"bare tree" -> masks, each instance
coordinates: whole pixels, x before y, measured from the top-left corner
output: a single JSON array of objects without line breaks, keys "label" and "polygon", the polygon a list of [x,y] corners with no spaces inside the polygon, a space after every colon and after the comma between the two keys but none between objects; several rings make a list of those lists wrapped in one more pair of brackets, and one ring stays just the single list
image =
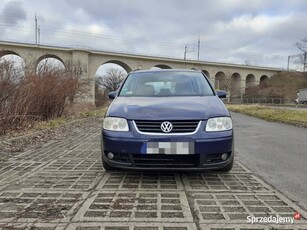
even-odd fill
[{"label": "bare tree", "polygon": [[118,89],[119,85],[124,79],[126,77],[126,73],[120,69],[116,68],[109,68],[104,75],[101,76],[97,76],[96,81],[96,85],[100,86],[104,88],[109,91],[115,91]]},{"label": "bare tree", "polygon": [[307,65],[307,37],[303,39],[302,39],[298,42],[295,43],[296,47],[304,53],[302,57],[301,55],[301,59],[303,60],[301,60],[303,64],[303,68],[304,72],[305,72]]},{"label": "bare tree", "polygon": [[226,76],[224,77],[215,79],[215,87],[220,90],[224,90],[224,91],[228,92],[230,91],[231,83],[230,77],[226,77]]},{"label": "bare tree", "polygon": [[307,37],[303,39],[302,39],[298,42],[295,43],[296,47],[302,51],[302,52],[306,53],[307,51]]}]

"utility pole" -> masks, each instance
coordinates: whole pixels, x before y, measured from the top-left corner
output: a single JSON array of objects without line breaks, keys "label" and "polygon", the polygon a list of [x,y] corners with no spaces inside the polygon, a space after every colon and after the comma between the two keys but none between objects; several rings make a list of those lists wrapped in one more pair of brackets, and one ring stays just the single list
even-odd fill
[{"label": "utility pole", "polygon": [[38,34],[38,26],[37,23],[38,25],[37,21],[37,17],[35,12],[35,44],[37,44]]},{"label": "utility pole", "polygon": [[186,56],[187,50],[188,45],[185,46],[184,55],[184,60],[186,60]]},{"label": "utility pole", "polygon": [[187,49],[188,45],[186,44],[184,52],[184,63],[186,69],[186,57]]},{"label": "utility pole", "polygon": [[200,36],[198,36],[198,55],[197,59],[199,62],[200,50]]},{"label": "utility pole", "polygon": [[289,67],[290,59],[290,54],[288,57],[287,67],[287,71],[289,71]]},{"label": "utility pole", "polygon": [[38,26],[38,44],[40,44],[40,26]]},{"label": "utility pole", "polygon": [[304,52],[304,61],[303,65],[304,63],[303,70],[305,73],[307,62],[307,52]]},{"label": "utility pole", "polygon": [[186,69],[186,59],[187,53],[192,52],[196,51],[195,50],[194,48],[189,50],[188,49],[188,44],[185,45],[184,56],[184,64]]}]

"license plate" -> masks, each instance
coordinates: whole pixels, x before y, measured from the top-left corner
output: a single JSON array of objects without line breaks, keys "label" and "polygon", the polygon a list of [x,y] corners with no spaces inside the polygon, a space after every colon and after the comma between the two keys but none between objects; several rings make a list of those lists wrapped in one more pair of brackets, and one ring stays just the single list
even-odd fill
[{"label": "license plate", "polygon": [[147,142],[143,144],[141,152],[144,154],[170,154],[183,155],[194,154],[194,142]]}]

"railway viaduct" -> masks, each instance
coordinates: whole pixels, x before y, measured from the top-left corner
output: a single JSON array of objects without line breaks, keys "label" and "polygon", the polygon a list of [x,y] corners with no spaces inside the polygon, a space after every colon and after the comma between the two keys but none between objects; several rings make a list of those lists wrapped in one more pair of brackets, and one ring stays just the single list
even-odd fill
[{"label": "railway viaduct", "polygon": [[281,69],[244,65],[188,60],[150,56],[123,53],[109,52],[99,50],[63,47],[11,42],[0,42],[0,58],[6,55],[12,54],[20,57],[24,60],[26,71],[35,71],[39,62],[47,58],[54,58],[62,62],[65,67],[70,63],[78,64],[78,68],[80,68],[83,78],[89,82],[89,86],[87,91],[82,100],[92,103],[94,103],[94,88],[96,71],[102,64],[109,63],[117,64],[124,68],[127,72],[137,69],[149,69],[153,67],[158,67],[163,69],[184,68],[196,68],[203,71],[210,79],[216,88],[227,90],[233,96],[243,94],[246,88],[260,84],[276,73],[281,71]]}]

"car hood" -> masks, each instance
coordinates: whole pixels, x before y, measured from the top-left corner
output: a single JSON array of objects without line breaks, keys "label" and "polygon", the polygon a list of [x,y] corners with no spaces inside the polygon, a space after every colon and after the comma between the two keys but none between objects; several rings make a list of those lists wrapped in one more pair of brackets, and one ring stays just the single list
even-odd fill
[{"label": "car hood", "polygon": [[195,120],[193,119],[205,120],[211,117],[224,116],[229,116],[229,113],[224,104],[217,96],[202,96],[197,97],[116,97],[109,107],[106,116],[122,117],[131,120],[183,120],[188,119]]}]

